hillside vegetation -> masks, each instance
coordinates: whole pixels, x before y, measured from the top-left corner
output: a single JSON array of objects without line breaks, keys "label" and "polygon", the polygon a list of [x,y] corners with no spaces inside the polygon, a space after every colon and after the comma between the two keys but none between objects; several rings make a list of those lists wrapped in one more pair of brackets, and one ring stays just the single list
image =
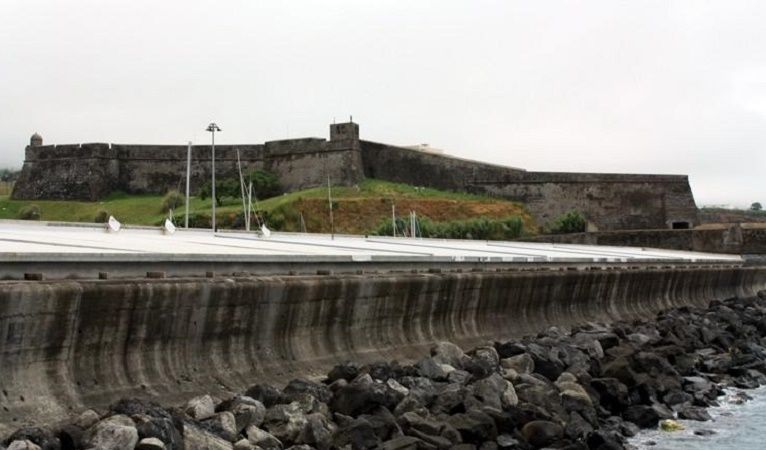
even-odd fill
[{"label": "hillside vegetation", "polygon": [[[434,230],[433,223],[464,222],[485,218],[494,227],[516,217],[521,223],[523,233],[535,233],[536,225],[521,204],[485,196],[436,190],[369,179],[354,187],[332,187],[333,217],[336,233],[370,234],[380,229],[388,221],[389,230],[393,203],[398,217],[408,224],[410,211],[415,211],[419,219],[427,219]],[[163,195],[133,196],[116,193],[100,202],[61,201],[12,201],[6,196],[0,196],[0,219],[17,219],[24,208],[35,204],[40,210],[40,220],[59,221],[93,222],[105,212],[115,216],[124,223],[142,225],[158,225],[168,216],[162,209]],[[328,192],[326,186],[289,193],[258,202],[257,207],[271,229],[287,231],[302,231],[303,227],[309,232],[330,232]],[[243,221],[241,201],[237,198],[224,198],[217,210],[217,221],[223,228],[242,228]],[[205,227],[210,223],[211,200],[192,197],[190,204],[190,221],[192,226]],[[184,207],[180,206],[174,213],[176,223],[182,224]]]}]

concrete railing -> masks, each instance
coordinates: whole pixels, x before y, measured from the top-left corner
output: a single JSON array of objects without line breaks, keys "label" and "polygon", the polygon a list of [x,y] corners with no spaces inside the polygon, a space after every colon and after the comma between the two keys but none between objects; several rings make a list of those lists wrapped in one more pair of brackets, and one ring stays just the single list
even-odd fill
[{"label": "concrete railing", "polygon": [[711,300],[753,295],[766,287],[766,268],[696,268],[677,269],[469,272],[262,277],[2,282],[0,301],[0,433],[29,422],[51,421],[89,406],[100,406],[125,396],[149,397],[172,404],[204,391],[224,395],[261,381],[284,382],[295,376],[318,375],[341,360],[410,359],[421,355],[434,340],[450,340],[464,346],[536,332],[551,325],[565,326],[588,321],[607,321],[650,316],[659,310],[684,305],[703,305]]}]

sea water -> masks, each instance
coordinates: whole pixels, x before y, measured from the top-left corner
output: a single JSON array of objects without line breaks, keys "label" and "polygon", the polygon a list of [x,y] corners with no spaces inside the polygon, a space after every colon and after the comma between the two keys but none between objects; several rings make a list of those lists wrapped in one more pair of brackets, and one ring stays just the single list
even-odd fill
[{"label": "sea water", "polygon": [[[684,426],[686,430],[671,432],[656,430],[643,432],[628,440],[630,444],[641,450],[696,450],[700,449],[731,450],[766,450],[766,386],[757,389],[744,391],[752,400],[739,404],[733,403],[734,395],[738,390],[730,390],[718,400],[721,406],[707,409],[713,419],[706,422],[679,420]],[[713,430],[715,434],[707,436],[694,435],[697,430]]]}]

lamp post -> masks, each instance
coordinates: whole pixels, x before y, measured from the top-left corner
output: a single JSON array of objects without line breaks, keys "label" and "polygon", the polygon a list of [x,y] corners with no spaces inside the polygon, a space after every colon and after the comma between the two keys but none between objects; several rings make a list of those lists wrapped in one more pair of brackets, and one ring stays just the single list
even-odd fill
[{"label": "lamp post", "polygon": [[218,132],[222,131],[216,124],[211,122],[205,130],[211,132],[212,140],[212,168],[211,166],[212,173],[212,228],[214,234],[216,231],[216,182],[215,159],[215,132],[218,131]]}]

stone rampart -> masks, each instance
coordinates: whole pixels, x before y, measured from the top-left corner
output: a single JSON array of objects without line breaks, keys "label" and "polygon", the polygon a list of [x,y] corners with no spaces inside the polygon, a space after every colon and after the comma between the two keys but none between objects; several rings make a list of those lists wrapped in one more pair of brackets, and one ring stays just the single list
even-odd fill
[{"label": "stone rampart", "polygon": [[[162,194],[171,189],[184,190],[186,174],[187,145],[133,145],[96,143],[92,144],[27,147],[24,165],[12,195],[13,199],[99,200],[115,190],[131,194]],[[278,175],[284,189],[289,191],[326,184],[328,176],[334,184],[353,185],[362,179],[361,158],[355,141],[327,141],[318,137],[268,142],[262,145],[216,145],[216,176],[221,177],[237,176],[237,149],[244,173],[257,169],[269,170]],[[192,147],[191,170],[191,188],[193,192],[211,178],[211,147],[196,145]]]},{"label": "stone rampart", "polygon": [[648,317],[665,308],[696,305],[737,296],[750,296],[766,287],[766,268],[726,268],[704,267],[632,270],[479,272],[419,274],[400,273],[326,276],[274,276],[203,279],[68,280],[45,282],[1,282],[0,296],[0,433],[22,426],[28,420],[40,423],[80,411],[83,407],[99,407],[125,396],[147,397],[170,405],[208,391],[223,397],[261,381],[284,383],[292,377],[324,373],[334,364],[349,359],[361,362],[382,359],[407,361],[424,353],[433,341],[449,340],[463,346],[534,333],[553,325],[561,327],[587,322]]},{"label": "stone rampart", "polygon": [[451,157],[361,140],[362,155],[366,176],[417,185],[488,194],[524,203],[539,223],[543,225],[572,210],[580,210],[595,227],[608,230],[621,229],[670,228],[674,224],[691,227],[697,223],[697,210],[687,177],[680,175],[658,175],[534,172]]},{"label": "stone rampart", "polygon": [[[686,176],[617,174],[532,172],[520,169],[468,160],[406,148],[359,140],[357,124],[331,124],[331,139],[311,138],[274,141],[259,145],[216,145],[217,177],[237,175],[236,152],[238,148],[244,172],[259,168],[271,171],[280,177],[284,190],[295,190],[324,185],[329,177],[334,185],[352,185],[367,177],[444,189],[488,194],[524,203],[540,225],[546,225],[571,209],[581,211],[593,226],[601,230],[670,228],[674,226],[691,227],[698,223],[696,205]],[[36,144],[27,147],[25,163],[13,193],[13,199],[71,199],[98,200],[114,190],[133,194],[161,193],[185,186],[186,146],[99,144],[40,146]],[[210,178],[210,146],[193,146],[191,185],[193,193]]]}]

